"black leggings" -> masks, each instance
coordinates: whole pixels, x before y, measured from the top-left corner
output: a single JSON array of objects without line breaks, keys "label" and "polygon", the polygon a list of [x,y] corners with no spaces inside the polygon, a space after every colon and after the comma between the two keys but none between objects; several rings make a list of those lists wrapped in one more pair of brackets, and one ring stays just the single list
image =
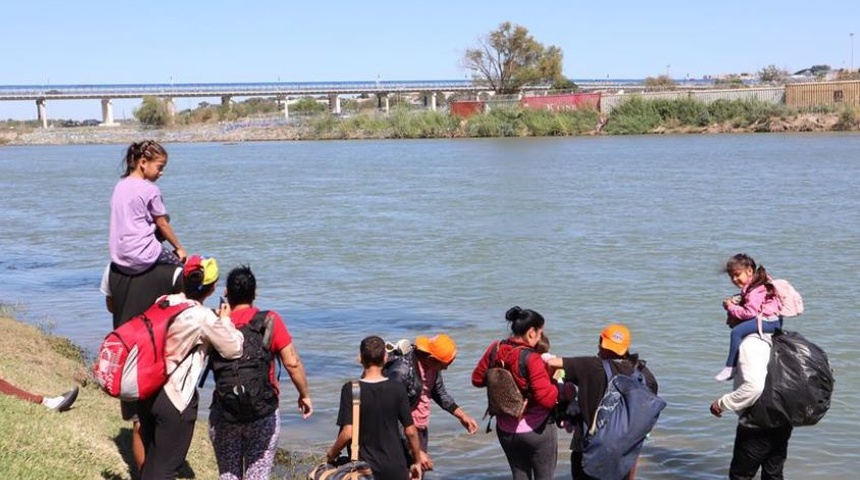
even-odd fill
[{"label": "black leggings", "polygon": [[198,411],[198,394],[195,392],[187,408],[179,413],[162,388],[155,396],[149,399],[139,402],[138,413],[140,424],[140,429],[145,451],[145,460],[141,473],[141,480],[154,480],[175,479],[184,462],[191,443]]}]

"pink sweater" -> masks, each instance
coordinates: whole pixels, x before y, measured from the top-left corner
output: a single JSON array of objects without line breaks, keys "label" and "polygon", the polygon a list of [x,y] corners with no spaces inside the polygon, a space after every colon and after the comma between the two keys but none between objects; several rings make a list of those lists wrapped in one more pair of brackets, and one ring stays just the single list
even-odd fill
[{"label": "pink sweater", "polygon": [[763,318],[770,318],[778,315],[780,306],[778,297],[774,294],[771,298],[767,298],[767,290],[764,285],[760,285],[747,292],[747,287],[741,290],[743,300],[738,304],[729,303],[726,307],[729,316],[729,320],[742,321],[754,318],[761,314]]}]

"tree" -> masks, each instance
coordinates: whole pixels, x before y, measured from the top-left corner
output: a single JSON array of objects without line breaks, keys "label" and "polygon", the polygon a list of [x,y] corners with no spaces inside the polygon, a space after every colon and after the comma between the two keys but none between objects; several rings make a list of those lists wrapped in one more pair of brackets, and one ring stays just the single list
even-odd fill
[{"label": "tree", "polygon": [[644,82],[646,90],[652,91],[655,90],[674,90],[677,86],[676,82],[667,75],[661,75],[657,77],[646,77],[645,82]]},{"label": "tree", "polygon": [[714,80],[714,86],[718,88],[743,88],[745,85],[740,75],[734,74],[719,77]]},{"label": "tree", "polygon": [[578,85],[570,79],[562,75],[560,75],[554,82],[551,87],[552,90],[574,91],[578,91],[579,89]]},{"label": "tree", "polygon": [[325,111],[327,107],[312,97],[304,97],[289,105],[290,111],[297,113],[307,114],[320,113]]},{"label": "tree", "polygon": [[784,83],[789,74],[786,70],[778,68],[776,65],[771,64],[759,71],[758,74],[759,80],[764,83]]},{"label": "tree", "polygon": [[477,48],[467,50],[464,56],[462,66],[473,72],[472,76],[476,83],[487,86],[499,94],[515,94],[525,85],[540,83],[553,83],[562,78],[562,65],[563,53],[557,46],[545,47],[531,36],[525,27],[504,22],[498,28],[479,40]]},{"label": "tree", "polygon": [[171,120],[166,103],[155,97],[148,96],[143,98],[142,105],[133,111],[134,117],[142,124],[147,126],[160,127],[167,125]]}]

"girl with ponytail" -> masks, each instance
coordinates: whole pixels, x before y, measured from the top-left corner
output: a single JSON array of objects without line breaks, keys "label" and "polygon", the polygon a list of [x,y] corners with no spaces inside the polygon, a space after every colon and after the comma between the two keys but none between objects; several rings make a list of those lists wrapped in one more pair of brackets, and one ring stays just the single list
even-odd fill
[{"label": "girl with ponytail", "polygon": [[[124,160],[125,171],[116,185],[111,198],[111,212],[109,234],[109,246],[111,261],[124,273],[132,275],[146,271],[155,264],[174,264],[180,267],[188,255],[171,227],[160,189],[154,184],[163,174],[168,161],[168,155],[163,146],[152,140],[133,143],[128,147]],[[161,238],[166,239],[175,248],[172,252],[164,248]]]},{"label": "girl with ponytail", "polygon": [[766,270],[751,257],[743,252],[731,257],[726,263],[724,271],[735,286],[741,289],[739,294],[725,298],[722,304],[727,313],[727,323],[731,329],[729,352],[725,366],[714,378],[719,381],[725,381],[733,378],[741,341],[745,336],[755,333],[772,333],[782,326],[782,319],[779,315],[780,302]]}]

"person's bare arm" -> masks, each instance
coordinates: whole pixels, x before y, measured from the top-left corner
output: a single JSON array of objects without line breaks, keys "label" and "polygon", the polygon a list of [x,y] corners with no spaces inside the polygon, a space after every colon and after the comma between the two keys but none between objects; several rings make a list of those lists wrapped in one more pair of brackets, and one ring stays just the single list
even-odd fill
[{"label": "person's bare arm", "polygon": [[417,466],[419,472],[432,469],[433,465],[432,461],[426,452],[423,452],[420,447],[420,443],[417,428],[413,425],[404,428],[404,433],[406,437],[408,446],[415,462],[409,469],[413,471],[413,467]]},{"label": "person's bare arm", "polygon": [[452,413],[460,422],[462,426],[466,429],[469,434],[473,434],[477,432],[478,426],[475,420],[465,412],[462,408],[458,406]]},{"label": "person's bare arm", "polygon": [[155,218],[155,224],[162,236],[174,247],[176,254],[183,263],[187,257],[187,252],[178,239],[168,220],[167,216],[159,216]]},{"label": "person's bare arm", "polygon": [[343,425],[341,428],[333,444],[326,454],[326,461],[329,463],[334,463],[343,449],[352,440],[352,425]]},{"label": "person's bare arm", "polygon": [[307,379],[304,367],[298,354],[292,343],[280,351],[281,360],[289,375],[299,395],[298,402],[298,407],[302,414],[303,418],[308,418],[313,412],[312,401],[309,394]]},{"label": "person's bare arm", "polygon": [[554,372],[556,370],[563,368],[563,362],[562,357],[554,356],[548,356],[544,357],[542,354],[542,358],[545,362],[550,372]]}]

